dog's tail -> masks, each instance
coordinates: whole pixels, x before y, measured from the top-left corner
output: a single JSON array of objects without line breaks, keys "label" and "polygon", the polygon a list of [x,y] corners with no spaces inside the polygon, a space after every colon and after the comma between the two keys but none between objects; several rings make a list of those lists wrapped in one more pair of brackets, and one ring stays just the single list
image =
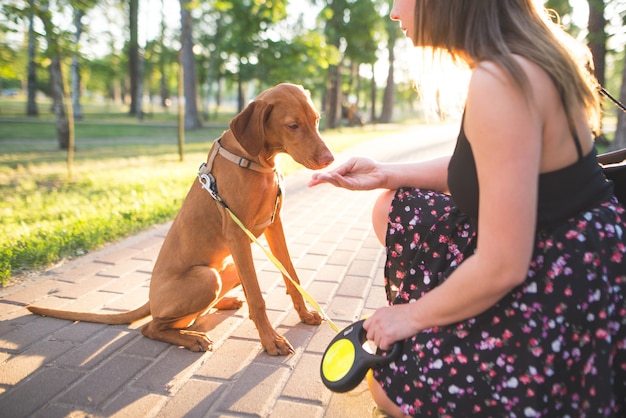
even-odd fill
[{"label": "dog's tail", "polygon": [[111,314],[84,312],[77,312],[52,309],[34,306],[28,306],[27,309],[31,312],[38,315],[75,321],[91,322],[115,325],[120,324],[128,324],[144,318],[150,315],[150,306],[148,301],[143,306],[131,311]]}]

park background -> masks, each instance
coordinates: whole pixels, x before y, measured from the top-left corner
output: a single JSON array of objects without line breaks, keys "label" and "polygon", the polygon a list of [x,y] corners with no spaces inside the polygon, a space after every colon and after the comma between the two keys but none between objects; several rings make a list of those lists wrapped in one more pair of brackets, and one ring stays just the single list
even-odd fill
[{"label": "park background", "polygon": [[[433,90],[437,80],[420,77],[424,56],[410,46],[397,25],[388,18],[391,2],[387,0],[192,0],[3,0],[0,9],[0,286],[7,286],[32,273],[173,218],[211,144],[228,125],[228,121],[260,91],[280,82],[292,82],[307,87],[322,115],[322,135],[336,153],[377,136],[380,128],[401,130],[406,124],[437,123],[457,116],[463,99],[457,94],[465,79],[463,71],[437,71],[445,81],[441,90]],[[626,103],[626,70],[624,63],[626,0],[549,0],[545,4],[557,12],[568,31],[588,44],[593,54],[597,78],[609,91]],[[601,150],[626,147],[626,129],[624,117],[607,101]],[[299,168],[286,157],[279,164],[287,175]]]}]

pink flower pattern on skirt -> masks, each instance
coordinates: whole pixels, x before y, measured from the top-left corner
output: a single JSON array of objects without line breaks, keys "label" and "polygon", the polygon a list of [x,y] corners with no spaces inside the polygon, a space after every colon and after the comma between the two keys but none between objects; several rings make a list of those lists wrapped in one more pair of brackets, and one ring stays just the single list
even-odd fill
[{"label": "pink flower pattern on skirt", "polygon": [[[414,416],[458,417],[473,414],[482,417],[626,417],[626,217],[624,208],[614,200],[610,200],[548,229],[538,229],[526,281],[489,310],[478,316],[453,325],[425,330],[404,342],[402,355],[392,364],[374,369],[374,376],[389,396],[406,414]],[[387,260],[385,266],[385,285],[388,299],[391,304],[409,303],[443,282],[460,263],[474,253],[477,233],[471,220],[457,210],[449,195],[415,189],[399,189],[390,210],[387,237]]]}]

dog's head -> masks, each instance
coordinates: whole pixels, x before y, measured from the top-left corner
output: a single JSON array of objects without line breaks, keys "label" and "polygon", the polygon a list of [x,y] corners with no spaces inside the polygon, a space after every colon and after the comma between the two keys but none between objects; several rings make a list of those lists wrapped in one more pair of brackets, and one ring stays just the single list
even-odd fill
[{"label": "dog's head", "polygon": [[309,93],[300,86],[284,83],[264,91],[230,122],[230,128],[239,143],[250,155],[259,156],[263,153],[273,156],[281,151],[288,154],[297,162],[310,169],[321,169],[333,162],[334,157],[323,141],[319,133],[318,126],[320,117],[314,106]]}]

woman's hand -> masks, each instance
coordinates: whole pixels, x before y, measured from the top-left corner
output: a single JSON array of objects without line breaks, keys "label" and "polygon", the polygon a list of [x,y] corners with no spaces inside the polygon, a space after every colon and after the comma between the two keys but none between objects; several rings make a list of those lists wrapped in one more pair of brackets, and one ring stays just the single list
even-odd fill
[{"label": "woman's hand", "polygon": [[335,169],[326,173],[314,173],[311,180],[307,185],[310,187],[323,183],[329,183],[337,187],[341,187],[351,190],[370,190],[385,187],[386,178],[377,162],[369,158],[363,157],[352,157],[346,162]]},{"label": "woman's hand", "polygon": [[373,341],[379,349],[386,351],[390,350],[395,342],[409,338],[421,331],[414,321],[415,315],[413,303],[408,304],[402,304],[385,307],[378,309],[370,317],[365,320],[363,326],[367,333],[367,340]]}]

